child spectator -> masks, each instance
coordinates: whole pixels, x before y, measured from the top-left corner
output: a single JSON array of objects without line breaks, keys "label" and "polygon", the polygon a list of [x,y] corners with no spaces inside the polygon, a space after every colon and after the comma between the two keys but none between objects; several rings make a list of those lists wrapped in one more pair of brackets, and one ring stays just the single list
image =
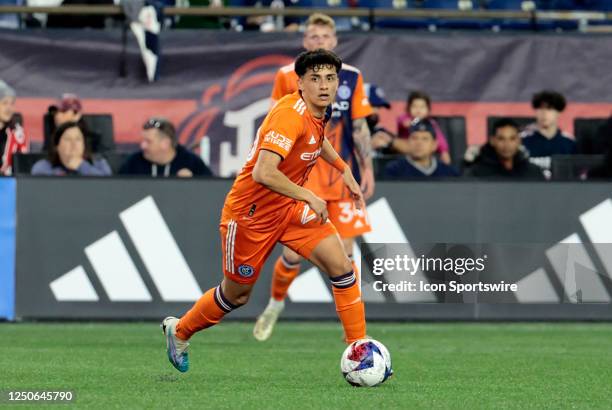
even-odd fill
[{"label": "child spectator", "polygon": [[[436,152],[443,163],[450,164],[451,160],[449,152],[449,146],[446,137],[437,123],[434,119],[430,117],[431,113],[431,99],[429,95],[420,91],[414,91],[409,94],[406,108],[406,112],[397,118],[398,132],[399,139],[407,139],[410,135],[410,129],[412,122],[416,119],[424,120],[428,119],[435,131],[435,135],[438,147]],[[402,153],[407,154],[400,149],[405,145],[400,143],[393,147]]]}]

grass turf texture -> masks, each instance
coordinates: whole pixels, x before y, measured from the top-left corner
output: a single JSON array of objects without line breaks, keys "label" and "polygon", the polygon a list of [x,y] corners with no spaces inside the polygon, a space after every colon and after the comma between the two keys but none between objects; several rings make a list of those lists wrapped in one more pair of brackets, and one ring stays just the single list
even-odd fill
[{"label": "grass turf texture", "polygon": [[342,378],[339,371],[339,359],[344,347],[340,340],[340,325],[333,323],[280,323],[273,337],[266,343],[256,342],[251,335],[252,323],[228,322],[194,336],[190,350],[191,371],[181,375],[172,368],[166,357],[164,340],[157,325],[152,323],[110,324],[0,324],[0,389],[73,389],[76,393],[76,406],[83,408],[233,408],[345,408],[349,409],[396,408],[612,408],[612,324],[370,324],[368,332],[389,347],[396,376],[377,388],[352,388]]}]

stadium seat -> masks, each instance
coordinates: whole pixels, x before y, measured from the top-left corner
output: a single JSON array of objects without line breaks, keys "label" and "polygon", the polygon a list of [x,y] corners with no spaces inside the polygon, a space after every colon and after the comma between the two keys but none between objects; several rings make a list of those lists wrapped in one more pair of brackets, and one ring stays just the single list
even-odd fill
[{"label": "stadium seat", "polygon": [[118,175],[120,168],[127,159],[131,154],[131,153],[108,152],[102,155],[107,161],[111,169],[113,175]]},{"label": "stadium seat", "polygon": [[[531,124],[535,122],[535,118],[533,117],[510,117],[509,118],[515,121],[518,125],[521,132],[526,126]],[[508,117],[490,116],[487,119],[487,137],[493,135],[493,127],[495,122],[502,118],[508,118]]]},{"label": "stadium seat", "polygon": [[46,158],[47,154],[45,153],[17,153],[13,155],[13,174],[17,176],[22,175],[30,175],[32,167],[37,161],[41,159]]},{"label": "stadium seat", "polygon": [[523,4],[524,0],[485,0],[484,5],[485,8],[491,10],[512,10],[519,11],[523,9]]},{"label": "stadium seat", "polygon": [[[114,136],[113,119],[111,114],[84,114],[83,119],[87,127],[101,135],[100,146],[109,149],[114,149],[115,145],[114,140]],[[52,141],[51,129],[53,128],[53,119],[51,114],[47,113],[43,116],[44,136],[44,140],[43,149],[46,149],[51,145]]]},{"label": "stadium seat", "polygon": [[435,116],[434,118],[439,125],[446,137],[449,145],[449,152],[452,164],[455,168],[460,169],[467,146],[466,127],[466,122],[464,117],[460,116]]},{"label": "stadium seat", "polygon": [[593,155],[604,154],[609,147],[611,136],[609,136],[608,141],[602,141],[598,136],[600,128],[606,125],[609,120],[605,118],[576,118],[574,121],[574,132],[578,148],[578,152],[582,154]]},{"label": "stadium seat", "polygon": [[604,159],[604,155],[553,155],[551,158],[551,172],[554,180],[567,181],[584,179],[588,170],[601,164]]},{"label": "stadium seat", "polygon": [[441,9],[458,10],[458,0],[423,0],[420,7],[426,9]]}]

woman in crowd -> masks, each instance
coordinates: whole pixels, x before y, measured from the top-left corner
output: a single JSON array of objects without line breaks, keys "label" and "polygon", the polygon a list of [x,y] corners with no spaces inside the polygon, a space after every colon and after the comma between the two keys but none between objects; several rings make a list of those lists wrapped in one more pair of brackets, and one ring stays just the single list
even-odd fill
[{"label": "woman in crowd", "polygon": [[87,147],[83,131],[76,122],[67,122],[58,126],[53,135],[53,145],[49,151],[49,158],[41,160],[35,163],[31,173],[35,175],[73,175],[96,176],[106,176],[111,175],[111,170],[109,164],[103,159],[93,159]]}]

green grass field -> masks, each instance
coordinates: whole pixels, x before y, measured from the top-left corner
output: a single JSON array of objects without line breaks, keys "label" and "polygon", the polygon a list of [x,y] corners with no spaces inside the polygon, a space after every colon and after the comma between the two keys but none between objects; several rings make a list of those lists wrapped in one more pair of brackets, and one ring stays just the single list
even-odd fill
[{"label": "green grass field", "polygon": [[396,375],[382,386],[368,389],[350,387],[339,373],[339,359],[344,346],[340,340],[340,326],[335,323],[281,323],[268,343],[257,343],[251,336],[252,323],[228,322],[194,336],[191,347],[191,370],[185,374],[177,373],[167,361],[163,337],[155,323],[109,324],[0,324],[0,389],[73,389],[76,393],[75,407],[84,408],[163,408],[167,409],[190,408],[281,408],[286,409],[319,408],[338,409],[409,408],[612,408],[612,324],[370,324],[368,333],[389,347]]}]

